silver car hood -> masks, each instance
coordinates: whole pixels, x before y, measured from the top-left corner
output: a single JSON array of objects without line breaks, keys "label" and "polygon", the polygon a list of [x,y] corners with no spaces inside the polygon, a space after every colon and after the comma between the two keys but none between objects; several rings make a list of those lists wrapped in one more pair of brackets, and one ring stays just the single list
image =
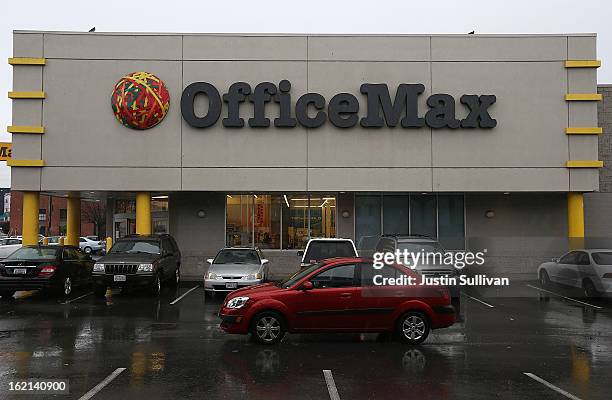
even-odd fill
[{"label": "silver car hood", "polygon": [[218,275],[224,276],[226,275],[239,276],[243,276],[256,273],[260,270],[261,266],[260,264],[213,264],[209,268],[208,272],[213,272]]}]

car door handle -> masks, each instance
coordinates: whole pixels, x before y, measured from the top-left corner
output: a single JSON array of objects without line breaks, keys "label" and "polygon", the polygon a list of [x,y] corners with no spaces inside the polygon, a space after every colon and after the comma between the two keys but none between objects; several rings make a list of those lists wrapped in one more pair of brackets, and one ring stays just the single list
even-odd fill
[{"label": "car door handle", "polygon": [[352,294],[350,293],[341,293],[340,296],[340,298],[345,298],[343,299],[350,298],[352,297]]}]

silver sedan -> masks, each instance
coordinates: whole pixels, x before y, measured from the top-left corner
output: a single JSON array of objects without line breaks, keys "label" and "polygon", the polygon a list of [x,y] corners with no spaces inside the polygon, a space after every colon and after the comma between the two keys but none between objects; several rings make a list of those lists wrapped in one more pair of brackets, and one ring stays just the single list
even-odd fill
[{"label": "silver sedan", "polygon": [[212,294],[218,292],[229,292],[244,287],[256,285],[263,283],[268,279],[269,269],[269,264],[268,260],[263,258],[260,250],[256,248],[225,248],[218,252],[214,259],[208,259],[209,267],[204,279],[204,286],[207,294]]}]

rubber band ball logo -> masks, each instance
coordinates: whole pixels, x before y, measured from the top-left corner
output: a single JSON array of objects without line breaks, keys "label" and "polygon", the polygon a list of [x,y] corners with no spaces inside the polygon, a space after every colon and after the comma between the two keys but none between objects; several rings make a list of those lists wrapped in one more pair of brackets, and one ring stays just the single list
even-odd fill
[{"label": "rubber band ball logo", "polygon": [[118,81],[114,88],[111,98],[111,106],[116,119],[122,124],[127,127],[138,130],[144,130],[152,128],[161,122],[168,112],[170,99],[168,91],[162,80],[153,74],[146,72],[135,72],[125,76]]}]

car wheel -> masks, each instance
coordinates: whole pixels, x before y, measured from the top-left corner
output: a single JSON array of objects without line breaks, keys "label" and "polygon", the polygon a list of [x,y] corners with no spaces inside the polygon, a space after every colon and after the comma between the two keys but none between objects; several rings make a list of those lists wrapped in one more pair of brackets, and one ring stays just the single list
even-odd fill
[{"label": "car wheel", "polygon": [[11,290],[6,290],[8,291],[4,291],[0,292],[0,297],[1,295],[2,300],[7,301],[12,300],[14,295],[15,291]]},{"label": "car wheel", "polygon": [[410,344],[420,344],[426,339],[430,331],[430,323],[423,313],[415,311],[411,311],[403,315],[400,319],[397,327],[398,333],[403,341]]},{"label": "car wheel", "polygon": [[540,284],[542,288],[546,288],[550,286],[550,279],[548,274],[545,269],[540,272]]},{"label": "car wheel", "polygon": [[583,286],[583,290],[585,297],[589,298],[593,298],[598,297],[599,294],[591,280],[588,279],[584,281]]},{"label": "car wheel", "polygon": [[84,251],[87,254],[91,254],[92,250],[92,248],[90,247],[86,247],[85,246]]},{"label": "car wheel", "polygon": [[282,317],[277,312],[263,312],[254,316],[251,326],[251,336],[256,342],[269,345],[278,343],[285,335],[286,331]]},{"label": "car wheel", "polygon": [[156,274],[150,288],[150,294],[153,296],[159,296],[159,295],[161,291],[161,282],[160,273]]},{"label": "car wheel", "polygon": [[170,285],[174,287],[178,287],[180,282],[180,270],[178,266],[177,267],[175,270],[174,278],[170,281]]},{"label": "car wheel", "polygon": [[104,297],[106,293],[106,287],[102,285],[94,285],[94,295],[97,297]]},{"label": "car wheel", "polygon": [[72,293],[73,287],[73,283],[70,276],[66,274],[61,281],[60,285],[57,289],[57,293],[61,296],[63,297],[67,297]]}]

